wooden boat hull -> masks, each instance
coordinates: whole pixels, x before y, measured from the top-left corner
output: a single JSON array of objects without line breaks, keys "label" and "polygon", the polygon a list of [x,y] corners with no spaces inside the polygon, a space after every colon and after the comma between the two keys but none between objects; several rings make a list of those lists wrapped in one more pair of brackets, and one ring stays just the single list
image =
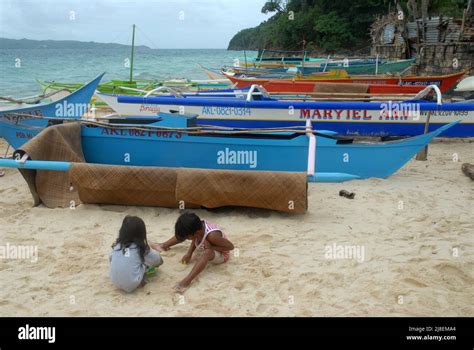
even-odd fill
[{"label": "wooden boat hull", "polygon": [[255,84],[263,86],[268,92],[309,93],[317,92],[319,87],[329,83],[334,84],[340,84],[341,90],[344,90],[346,85],[351,84],[368,84],[369,86],[367,93],[374,94],[412,94],[417,93],[429,85],[436,85],[440,87],[441,92],[444,92],[453,86],[460,78],[463,74],[459,73],[454,75],[434,77],[409,77],[400,79],[390,78],[374,78],[370,77],[330,80],[332,79],[318,79],[316,80],[298,79],[289,80],[279,79],[242,78],[226,75],[234,84],[238,88],[244,88]]},{"label": "wooden boat hull", "polygon": [[[370,84],[398,85],[403,86],[425,86],[434,85],[438,86],[443,93],[452,88],[461,78],[465,74],[465,70],[454,74],[437,76],[408,76],[399,78],[391,76],[355,76],[344,78],[338,78],[336,82],[343,83]],[[295,80],[302,81],[308,81],[317,80],[321,82],[334,82],[334,80],[317,78],[315,79],[311,76],[306,76],[308,77],[295,78]]]}]

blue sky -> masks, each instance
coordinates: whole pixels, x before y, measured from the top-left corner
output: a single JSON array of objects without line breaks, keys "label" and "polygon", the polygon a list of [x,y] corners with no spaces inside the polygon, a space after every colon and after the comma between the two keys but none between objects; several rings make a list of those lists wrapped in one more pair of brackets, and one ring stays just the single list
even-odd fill
[{"label": "blue sky", "polygon": [[64,0],[0,0],[0,37],[19,39],[23,38],[41,40],[71,40],[128,43],[131,37],[131,27],[135,22],[139,29],[137,33],[137,44],[158,48],[226,48],[233,35],[242,29],[255,26],[271,16],[260,13],[265,0]]}]

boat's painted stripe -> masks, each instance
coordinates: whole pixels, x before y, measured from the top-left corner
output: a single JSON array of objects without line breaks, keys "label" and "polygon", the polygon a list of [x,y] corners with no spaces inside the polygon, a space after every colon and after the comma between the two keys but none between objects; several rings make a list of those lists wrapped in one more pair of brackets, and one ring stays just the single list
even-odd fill
[{"label": "boat's painted stripe", "polygon": [[[231,107],[253,108],[266,109],[286,109],[290,108],[299,109],[338,109],[361,110],[380,110],[388,105],[390,102],[310,102],[288,101],[271,100],[259,101],[247,101],[236,98],[232,99],[228,98],[206,98],[202,97],[196,98],[151,97],[147,98],[131,96],[117,96],[118,103],[171,105],[188,106],[208,106]],[[435,103],[415,101],[407,101],[403,102],[391,102],[392,107],[400,106],[400,108],[409,105],[418,104],[421,111],[447,111],[474,110],[474,104],[470,103],[452,103],[440,105]]]},{"label": "boat's painted stripe", "polygon": [[[209,118],[205,116],[198,116],[198,122],[206,121],[207,122],[211,122],[214,124],[219,121],[234,121],[240,125],[248,125],[247,121],[252,121],[270,125],[280,124],[276,126],[285,126],[285,127],[297,125],[302,125],[305,123],[305,119],[291,120],[277,120],[257,118],[248,117],[242,118],[231,118],[227,117]],[[353,123],[349,121],[343,120],[321,120],[311,119],[312,123],[326,123],[328,126],[333,123],[349,124],[354,124],[359,125],[368,123],[372,123],[380,125],[382,124],[390,126],[394,125],[394,123],[400,124],[413,125],[425,125],[425,121],[419,122],[402,123],[397,120],[392,121],[394,122],[385,123],[375,120],[364,120],[359,122]],[[449,123],[450,121],[444,121],[439,122],[430,120],[430,125],[444,125]],[[120,117],[137,117],[137,114],[124,114],[120,113]],[[472,122],[463,120],[462,125],[470,124],[474,124],[474,119]]]}]

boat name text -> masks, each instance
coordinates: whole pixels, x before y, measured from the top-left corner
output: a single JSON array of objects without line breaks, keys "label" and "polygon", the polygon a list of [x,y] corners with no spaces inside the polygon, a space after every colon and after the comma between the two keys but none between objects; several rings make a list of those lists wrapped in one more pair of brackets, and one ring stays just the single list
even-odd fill
[{"label": "boat name text", "polygon": [[139,111],[142,112],[149,112],[159,114],[160,112],[160,107],[155,105],[146,104],[142,104],[140,107]]},{"label": "boat name text", "polygon": [[300,109],[300,119],[325,120],[341,120],[368,121],[377,119],[380,120],[396,120],[405,121],[410,119],[413,120],[419,120],[421,114],[420,109],[420,105],[416,103],[389,103],[381,103],[379,113],[373,113],[369,110],[336,109]]},{"label": "boat name text", "polygon": [[0,119],[5,119],[9,121],[16,121],[32,119],[27,116],[29,115],[33,117],[40,117],[42,116],[42,112],[41,110],[37,110],[23,111],[19,110],[18,112],[14,112],[2,114],[0,114]]},{"label": "boat name text", "polygon": [[165,131],[157,130],[150,130],[128,129],[101,128],[101,135],[114,136],[124,136],[122,137],[130,136],[135,137],[162,138],[166,138],[173,139],[171,138],[179,139],[183,136],[181,133]]},{"label": "boat name text", "polygon": [[204,106],[202,110],[202,115],[216,115],[237,116],[251,116],[251,110],[250,108],[228,107],[208,106]]},{"label": "boat name text", "polygon": [[21,131],[17,131],[16,134],[16,138],[19,139],[28,139],[28,140],[33,138],[33,135],[30,133],[26,133]]}]

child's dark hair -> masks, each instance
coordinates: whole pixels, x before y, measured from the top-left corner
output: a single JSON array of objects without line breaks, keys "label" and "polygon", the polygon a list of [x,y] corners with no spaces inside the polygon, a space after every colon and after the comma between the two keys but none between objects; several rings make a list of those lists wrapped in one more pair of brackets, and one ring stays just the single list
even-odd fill
[{"label": "child's dark hair", "polygon": [[176,222],[175,227],[175,236],[179,241],[183,241],[187,239],[191,235],[198,231],[198,230],[202,228],[202,223],[200,218],[196,214],[192,213],[183,213]]},{"label": "child's dark hair", "polygon": [[146,227],[144,222],[141,218],[134,216],[126,216],[123,221],[122,225],[119,231],[119,235],[116,241],[112,247],[116,246],[117,244],[121,244],[121,248],[124,254],[126,249],[130,247],[131,244],[135,243],[139,250],[139,254],[143,263],[145,255],[149,252],[150,249],[147,242],[146,231]]}]

